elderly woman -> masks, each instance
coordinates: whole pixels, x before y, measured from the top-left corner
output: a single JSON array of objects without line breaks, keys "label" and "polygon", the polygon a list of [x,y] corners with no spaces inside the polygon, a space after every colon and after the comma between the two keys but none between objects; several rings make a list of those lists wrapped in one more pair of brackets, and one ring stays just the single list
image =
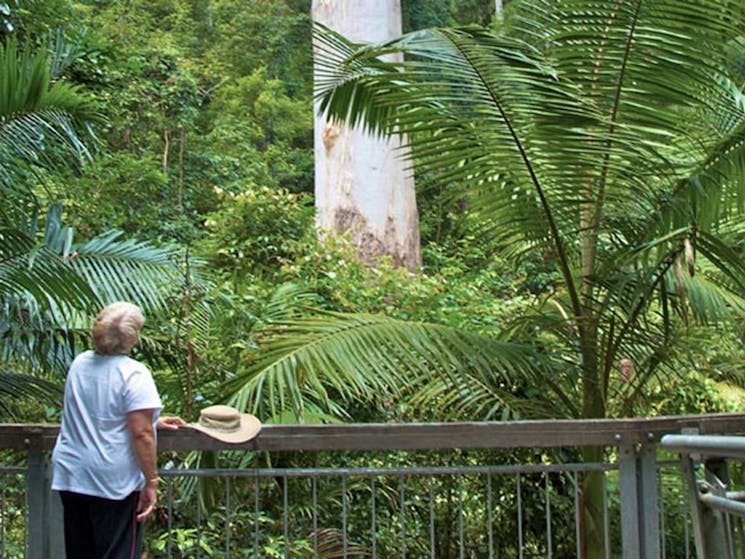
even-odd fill
[{"label": "elderly woman", "polygon": [[140,309],[131,303],[119,302],[106,306],[96,318],[92,328],[93,351],[87,351],[77,356],[70,367],[66,381],[61,428],[52,456],[53,468],[52,489],[59,491],[63,504],[66,559],[125,559],[139,558],[142,538],[140,524],[152,511],[157,501],[156,427],[174,429],[185,423],[178,417],[159,417],[162,406],[152,375],[144,365],[128,356],[137,342],[145,319]]}]

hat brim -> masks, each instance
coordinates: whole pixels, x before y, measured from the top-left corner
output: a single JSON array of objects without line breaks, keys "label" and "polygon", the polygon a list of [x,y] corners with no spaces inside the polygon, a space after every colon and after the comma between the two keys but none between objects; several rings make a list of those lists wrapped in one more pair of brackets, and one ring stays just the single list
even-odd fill
[{"label": "hat brim", "polygon": [[225,432],[205,427],[197,423],[191,423],[187,426],[201,432],[217,440],[228,443],[242,443],[254,439],[259,433],[262,426],[261,422],[254,416],[250,414],[240,414],[240,428],[232,432]]}]

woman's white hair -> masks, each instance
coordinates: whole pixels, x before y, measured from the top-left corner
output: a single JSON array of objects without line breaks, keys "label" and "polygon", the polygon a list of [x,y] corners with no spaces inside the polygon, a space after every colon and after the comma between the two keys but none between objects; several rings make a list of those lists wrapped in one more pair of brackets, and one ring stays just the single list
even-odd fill
[{"label": "woman's white hair", "polygon": [[138,343],[140,331],[145,321],[144,315],[138,306],[127,302],[115,302],[104,307],[95,319],[91,331],[92,341],[94,348],[97,353],[106,355],[129,354],[132,348]]}]

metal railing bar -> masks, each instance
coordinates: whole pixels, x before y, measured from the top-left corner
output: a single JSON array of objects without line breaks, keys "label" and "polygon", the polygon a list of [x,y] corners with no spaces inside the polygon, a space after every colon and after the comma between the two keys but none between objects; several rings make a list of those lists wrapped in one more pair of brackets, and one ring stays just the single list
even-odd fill
[{"label": "metal railing bar", "polygon": [[253,471],[254,479],[254,551],[254,556],[258,558],[260,525],[259,521],[260,511],[260,478],[256,470]]},{"label": "metal railing bar", "polygon": [[377,559],[377,536],[376,513],[376,478],[372,476],[371,481],[371,550],[373,559]]},{"label": "metal railing bar", "polygon": [[342,536],[343,558],[347,557],[348,544],[347,505],[347,477],[343,475],[341,479],[342,501]]},{"label": "metal railing bar", "polygon": [[602,490],[603,506],[603,519],[604,543],[605,559],[610,559],[611,555],[610,542],[610,525],[609,516],[608,493],[608,483],[607,476],[603,476],[602,482],[603,492]]},{"label": "metal railing bar", "polygon": [[198,491],[194,496],[194,501],[196,505],[196,533],[197,543],[196,548],[197,555],[196,559],[200,559],[201,557],[202,524],[202,514],[199,497],[201,490],[202,480],[197,478],[197,487]]},{"label": "metal railing bar", "polygon": [[399,478],[399,498],[400,514],[399,518],[401,534],[401,555],[402,559],[405,559],[406,555],[406,531],[405,512],[406,508],[405,499],[405,479],[402,474]]},{"label": "metal railing bar", "polygon": [[225,546],[226,557],[230,558],[230,542],[231,536],[230,519],[231,513],[230,490],[230,483],[231,477],[227,477],[225,481],[225,531],[226,537]]},{"label": "metal railing bar", "polygon": [[288,479],[285,475],[282,479],[283,505],[283,511],[282,515],[283,529],[284,551],[285,559],[289,559],[290,553],[289,526],[289,507],[288,484]]},{"label": "metal railing bar", "polygon": [[665,508],[663,500],[664,492],[664,480],[662,476],[658,475],[657,500],[659,504],[659,518],[661,546],[660,552],[661,556],[660,559],[666,559],[667,546],[665,544],[666,525],[665,520]]},{"label": "metal railing bar", "polygon": [[577,472],[572,472],[572,479],[574,490],[575,527],[575,548],[577,559],[581,559],[581,536],[580,532],[581,520],[580,491]]},{"label": "metal railing bar", "polygon": [[464,559],[465,552],[464,531],[464,523],[463,500],[463,479],[462,475],[458,475],[458,530],[459,552],[459,558]]},{"label": "metal railing bar", "polygon": [[494,555],[493,518],[493,506],[492,483],[491,473],[487,473],[487,512],[488,534],[488,545],[489,559],[493,559]]},{"label": "metal railing bar", "polygon": [[745,503],[742,503],[728,499],[727,498],[711,494],[699,494],[699,500],[704,504],[713,509],[739,516],[745,517]]},{"label": "metal railing bar", "polygon": [[[682,507],[684,511],[684,526],[685,548],[685,559],[690,559],[690,528],[689,528],[691,520],[690,511],[685,505],[685,501],[684,492],[679,493],[679,503]],[[685,480],[681,478],[681,483],[684,484]]]},{"label": "metal railing bar", "polygon": [[725,533],[727,538],[726,544],[728,548],[729,557],[734,558],[734,543],[732,535],[732,525],[731,521],[732,515],[726,513],[724,516],[725,529]]},{"label": "metal railing bar", "polygon": [[172,559],[173,521],[173,495],[172,491],[173,479],[166,479],[167,487],[168,502],[167,511],[167,527],[168,531],[167,546],[167,555],[168,559]]},{"label": "metal railing bar", "polygon": [[[295,469],[273,468],[264,468],[256,470],[260,477],[270,478],[283,476],[292,477],[324,477],[405,475],[409,476],[475,474],[531,474],[570,472],[613,471],[618,469],[618,465],[614,463],[572,463],[563,464],[510,465],[449,467],[419,467],[335,468],[299,468]],[[254,470],[219,468],[221,469],[179,469],[160,470],[159,475],[163,477],[178,477],[183,476],[206,477],[244,477],[253,474]]]},{"label": "metal railing bar", "polygon": [[0,524],[0,558],[5,556],[6,528],[6,524],[4,520],[6,516],[7,513],[6,508],[6,501],[7,497],[6,486],[5,482],[2,486],[2,490],[0,494],[0,519],[3,520]]},{"label": "metal railing bar", "polygon": [[0,466],[0,475],[11,474],[23,474],[25,475],[28,471],[26,467],[14,466]]},{"label": "metal railing bar", "polygon": [[550,497],[549,476],[548,472],[544,472],[545,500],[546,523],[547,543],[547,559],[551,559],[553,555],[552,542],[551,510]]},{"label": "metal railing bar", "polygon": [[317,478],[313,477],[311,480],[312,504],[312,518],[313,540],[314,559],[318,559],[319,555],[318,542],[318,501]]},{"label": "metal railing bar", "polygon": [[435,559],[435,549],[436,545],[435,540],[435,521],[434,498],[434,494],[433,479],[430,477],[428,481],[429,511],[429,531],[430,553],[430,559]]},{"label": "metal railing bar", "polygon": [[25,495],[26,499],[25,521],[26,525],[26,558],[31,559],[43,559],[44,551],[44,524],[40,522],[44,509],[44,502],[45,472],[46,464],[41,450],[31,449],[28,454],[28,473],[25,477],[26,485]]},{"label": "metal railing bar", "polygon": [[745,501],[745,491],[729,491],[725,493],[725,494],[728,499],[731,499],[737,501]]},{"label": "metal railing bar", "polygon": [[523,548],[524,544],[523,523],[522,498],[521,474],[517,472],[516,477],[517,508],[518,537],[519,555],[519,559],[524,559]]},{"label": "metal railing bar", "polygon": [[745,438],[737,436],[713,435],[676,435],[670,434],[662,437],[661,443],[664,448],[683,454],[702,454],[712,457],[725,457],[730,458],[745,459]]}]

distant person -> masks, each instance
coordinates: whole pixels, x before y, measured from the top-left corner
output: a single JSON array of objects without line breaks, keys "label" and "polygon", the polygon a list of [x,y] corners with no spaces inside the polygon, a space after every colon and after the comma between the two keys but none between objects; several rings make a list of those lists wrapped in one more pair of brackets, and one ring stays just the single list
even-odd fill
[{"label": "distant person", "polygon": [[150,371],[144,365],[128,356],[138,342],[144,319],[141,309],[132,303],[118,302],[106,306],[94,321],[91,333],[94,350],[80,353],[70,366],[65,386],[61,427],[52,456],[53,472],[52,489],[60,492],[64,513],[66,559],[140,559],[142,542],[140,524],[153,510],[157,500],[156,428],[175,429],[185,424],[179,417],[159,417],[162,404]]},{"label": "distant person", "polygon": [[619,367],[620,379],[623,384],[628,383],[632,381],[634,377],[635,373],[634,363],[631,359],[626,358],[619,360]]}]

